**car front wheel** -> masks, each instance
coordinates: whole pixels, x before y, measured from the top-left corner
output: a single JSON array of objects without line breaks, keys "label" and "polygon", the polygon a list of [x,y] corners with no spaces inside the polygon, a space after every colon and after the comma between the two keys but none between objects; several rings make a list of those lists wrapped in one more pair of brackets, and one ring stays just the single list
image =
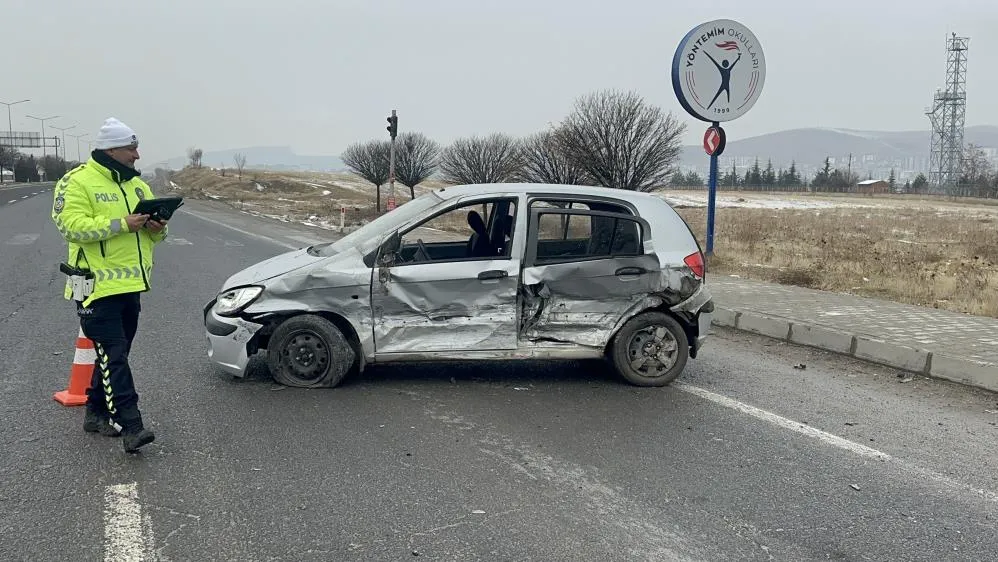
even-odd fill
[{"label": "car front wheel", "polygon": [[678,322],[669,315],[659,312],[646,312],[636,316],[624,324],[615,337],[611,350],[611,354],[614,365],[619,374],[630,383],[639,386],[666,386],[679,376],[685,367],[688,358],[689,346],[685,332]]},{"label": "car front wheel", "polygon": [[286,386],[303,388],[336,387],[346,375],[354,361],[354,353],[349,343],[338,328],[331,322],[319,316],[313,315],[303,315],[290,318],[279,325],[271,336],[268,348],[268,366],[275,381]]}]

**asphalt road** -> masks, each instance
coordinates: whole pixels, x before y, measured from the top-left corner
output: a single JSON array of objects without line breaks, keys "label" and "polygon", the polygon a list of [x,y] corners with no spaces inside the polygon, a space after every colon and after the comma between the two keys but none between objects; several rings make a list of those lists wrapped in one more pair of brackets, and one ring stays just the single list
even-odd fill
[{"label": "asphalt road", "polygon": [[206,360],[201,310],[228,274],[315,237],[318,231],[255,218],[192,201],[173,218],[171,240],[157,251],[153,291],[143,297],[143,313],[132,356],[143,414],[158,438],[139,455],[125,455],[118,440],[81,432],[82,408],[65,408],[51,399],[67,383],[78,325],[72,308],[60,296],[64,279],[56,268],[66,251],[49,217],[51,191],[0,207],[0,370],[0,560],[99,560],[136,553],[158,560],[950,560],[995,560],[998,541],[998,396],[921,378],[904,384],[894,371],[719,329],[708,346],[676,385],[658,390],[628,387],[600,363],[523,363],[491,366],[451,364],[374,368],[336,389],[305,391],[276,386],[257,360],[251,379],[238,381],[213,371]]},{"label": "asphalt road", "polygon": [[0,185],[0,207],[8,206],[27,199],[33,196],[38,195],[44,192],[50,193],[55,183],[51,182],[41,182],[39,183],[17,184],[6,184]]}]

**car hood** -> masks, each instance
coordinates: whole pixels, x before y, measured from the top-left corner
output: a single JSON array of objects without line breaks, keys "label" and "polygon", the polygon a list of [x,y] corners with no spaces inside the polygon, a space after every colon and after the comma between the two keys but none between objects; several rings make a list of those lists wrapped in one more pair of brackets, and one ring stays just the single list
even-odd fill
[{"label": "car hood", "polygon": [[299,249],[278,255],[257,263],[238,272],[227,279],[222,288],[223,292],[236,287],[248,285],[259,284],[270,279],[324,260],[328,260],[330,256],[317,256],[309,254],[307,249]]}]

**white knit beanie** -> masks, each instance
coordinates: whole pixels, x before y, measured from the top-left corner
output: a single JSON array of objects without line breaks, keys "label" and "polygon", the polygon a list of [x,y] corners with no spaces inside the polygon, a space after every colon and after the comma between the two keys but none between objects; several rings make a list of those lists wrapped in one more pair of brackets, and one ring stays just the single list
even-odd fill
[{"label": "white knit beanie", "polygon": [[138,140],[133,130],[117,119],[112,117],[107,119],[102,126],[96,139],[96,148],[102,150],[116,148],[138,144]]}]

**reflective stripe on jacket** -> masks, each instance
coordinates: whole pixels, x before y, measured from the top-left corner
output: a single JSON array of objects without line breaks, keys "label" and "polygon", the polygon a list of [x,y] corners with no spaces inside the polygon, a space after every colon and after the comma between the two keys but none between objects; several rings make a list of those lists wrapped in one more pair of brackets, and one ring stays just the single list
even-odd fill
[{"label": "reflective stripe on jacket", "polygon": [[[84,307],[100,298],[117,294],[146,291],[150,289],[153,264],[154,245],[166,238],[166,228],[158,234],[141,227],[138,232],[129,232],[125,219],[140,200],[155,197],[149,186],[137,176],[125,181],[118,171],[104,166],[91,157],[87,162],[68,172],[56,185],[51,216],[60,233],[68,243],[68,264],[94,272],[94,291],[83,303]],[[64,296],[67,300],[72,297],[71,287],[68,280]]]}]

